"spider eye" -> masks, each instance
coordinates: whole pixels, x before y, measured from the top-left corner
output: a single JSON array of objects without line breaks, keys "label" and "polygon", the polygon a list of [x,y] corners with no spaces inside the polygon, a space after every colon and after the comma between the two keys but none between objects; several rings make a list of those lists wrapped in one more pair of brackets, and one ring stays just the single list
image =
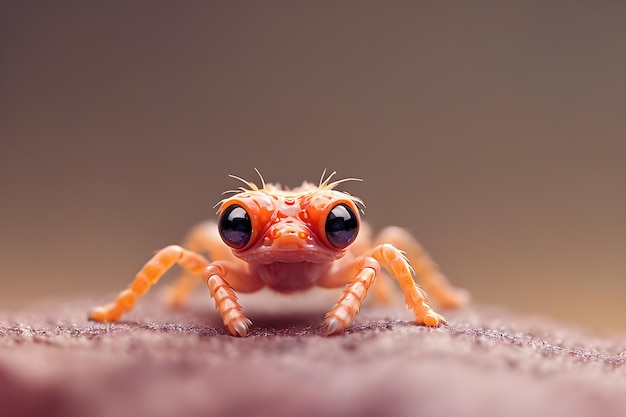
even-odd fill
[{"label": "spider eye", "polygon": [[235,249],[240,249],[246,246],[252,235],[252,224],[249,215],[243,207],[234,203],[224,211],[219,220],[219,233],[225,243]]},{"label": "spider eye", "polygon": [[358,219],[356,214],[350,207],[342,203],[336,205],[329,213],[325,223],[325,232],[329,243],[336,248],[342,249],[348,246],[356,238],[358,231]]}]

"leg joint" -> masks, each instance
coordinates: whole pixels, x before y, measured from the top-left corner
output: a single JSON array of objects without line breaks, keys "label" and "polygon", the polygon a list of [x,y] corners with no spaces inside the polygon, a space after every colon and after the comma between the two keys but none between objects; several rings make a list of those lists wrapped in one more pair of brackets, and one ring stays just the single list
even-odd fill
[{"label": "leg joint", "polygon": [[377,276],[380,272],[380,264],[374,257],[368,256],[363,256],[358,259],[357,264],[359,269],[372,268]]},{"label": "leg joint", "polygon": [[386,244],[381,244],[379,247],[380,254],[382,258],[383,259],[388,262],[390,262],[397,257],[399,253],[401,253],[399,249],[398,249],[393,245],[389,243],[384,243]]},{"label": "leg joint", "polygon": [[222,278],[226,277],[226,272],[224,267],[220,265],[215,263],[210,263],[204,270],[202,274],[203,280],[206,281],[212,276],[217,275]]},{"label": "leg joint", "polygon": [[175,262],[183,256],[184,250],[181,246],[177,245],[170,245],[161,250],[165,254],[166,254],[170,255],[173,259]]}]

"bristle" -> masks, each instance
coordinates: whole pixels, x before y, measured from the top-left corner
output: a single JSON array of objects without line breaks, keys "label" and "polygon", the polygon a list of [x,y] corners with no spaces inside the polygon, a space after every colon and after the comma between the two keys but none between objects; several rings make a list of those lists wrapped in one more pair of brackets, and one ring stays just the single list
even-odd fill
[{"label": "bristle", "polygon": [[254,169],[259,177],[261,181],[262,187],[262,189],[266,189],[266,182],[265,182],[263,177],[257,168],[254,168]]},{"label": "bristle", "polygon": [[[291,191],[298,193],[313,193],[319,190],[332,190],[342,183],[350,181],[364,181],[359,178],[347,178],[341,179],[331,182],[331,180],[336,174],[336,170],[327,175],[327,169],[324,169],[317,187],[310,183],[304,182],[302,186],[291,189],[281,187],[279,183],[266,183],[263,177],[258,169],[254,168],[261,181],[261,188],[252,182],[231,174],[228,176],[242,182],[250,188],[240,187],[236,190],[228,190],[221,194],[237,194],[249,192],[249,191],[270,193],[283,193]],[[352,196],[344,191],[340,191],[347,196],[357,205],[360,212],[364,213],[365,204],[360,198]],[[221,206],[227,199],[227,197],[215,205]]]},{"label": "bristle", "polygon": [[[336,173],[336,171],[334,171],[330,173],[327,178],[320,183],[320,188],[327,188],[328,186],[328,184],[331,179]],[[324,170],[324,175],[326,172],[326,170]]]},{"label": "bristle", "polygon": [[325,167],[320,178],[320,180],[318,186],[318,187],[322,187],[323,181],[324,183],[324,178],[326,174],[327,170]]},{"label": "bristle", "polygon": [[[257,185],[250,181],[248,181],[240,177],[230,174],[229,173],[229,177],[236,179],[242,182],[248,186],[250,190],[254,191],[258,191],[259,189],[257,186]],[[240,187],[243,191],[247,191],[247,190]]]},{"label": "bristle", "polygon": [[359,178],[343,178],[345,179],[338,180],[326,185],[326,188],[332,189],[336,187],[338,185],[345,182],[354,181],[362,182],[363,180]]},{"label": "bristle", "polygon": [[[223,199],[217,202],[212,208],[215,208],[213,209],[220,207],[224,204],[224,202],[228,200],[228,198],[224,198],[226,199]],[[218,211],[216,212],[219,212],[219,208]]]},{"label": "bristle", "polygon": [[230,190],[226,190],[221,193],[222,195],[231,194],[237,194],[241,192],[241,189],[237,189],[237,190],[232,189]]}]

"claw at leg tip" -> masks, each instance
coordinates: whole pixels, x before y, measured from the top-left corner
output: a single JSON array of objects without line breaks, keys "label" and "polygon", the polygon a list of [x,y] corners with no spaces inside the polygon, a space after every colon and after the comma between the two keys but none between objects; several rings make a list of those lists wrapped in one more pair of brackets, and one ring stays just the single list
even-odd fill
[{"label": "claw at leg tip", "polygon": [[105,320],[105,312],[103,308],[101,307],[97,307],[88,313],[88,320],[93,321],[100,322],[104,322]]},{"label": "claw at leg tip", "polygon": [[445,319],[441,316],[439,314],[432,312],[434,313],[429,313],[425,315],[424,320],[424,324],[427,326],[432,327],[436,327],[443,323],[445,323]]},{"label": "claw at leg tip", "polygon": [[335,317],[329,317],[324,320],[324,327],[327,334],[330,335],[334,334],[342,330],[343,330],[343,326],[341,322]]},{"label": "claw at leg tip", "polygon": [[233,324],[233,329],[229,329],[233,335],[241,337],[247,337],[248,332],[250,327],[251,327],[252,323],[251,321],[246,319],[245,321],[243,320],[236,320]]}]

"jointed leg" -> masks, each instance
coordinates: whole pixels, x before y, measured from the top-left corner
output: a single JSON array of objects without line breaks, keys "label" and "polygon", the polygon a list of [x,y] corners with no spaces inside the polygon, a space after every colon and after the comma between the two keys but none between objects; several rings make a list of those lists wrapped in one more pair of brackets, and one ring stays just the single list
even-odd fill
[{"label": "jointed leg", "polygon": [[[368,290],[380,272],[380,265],[373,257],[358,257],[353,264],[347,268],[341,268],[332,274],[328,280],[328,284],[333,283],[340,284],[340,282],[332,282],[338,280],[340,281],[342,276],[354,276],[344,290],[343,295],[331,311],[327,313],[323,321],[323,325],[328,335],[342,332],[350,323],[353,319],[367,295]],[[325,285],[324,280],[320,284]]]},{"label": "jointed leg", "polygon": [[372,256],[385,267],[392,277],[397,280],[405,296],[405,300],[408,308],[413,311],[416,323],[431,326],[437,326],[441,323],[445,323],[445,319],[437,313],[425,301],[426,293],[414,282],[411,267],[402,252],[390,244],[383,244],[374,248],[372,252]]},{"label": "jointed leg", "polygon": [[[230,249],[224,245],[217,231],[217,225],[213,222],[204,222],[197,225],[190,230],[182,245],[186,249],[199,253],[207,253],[210,259],[215,260],[219,259],[224,260],[234,258]],[[166,289],[166,302],[171,306],[177,308],[184,306],[189,296],[201,281],[198,275],[185,271]]]},{"label": "jointed leg", "polygon": [[[367,223],[362,223],[359,232],[355,240],[350,247],[349,252],[355,256],[367,256],[370,252],[373,246],[372,241],[372,235],[373,233],[370,227]],[[373,282],[372,286],[369,291],[375,298],[379,302],[389,304],[393,301],[392,292],[393,290],[390,285],[390,282],[384,274],[380,274]],[[345,285],[345,283],[339,283],[337,286]],[[348,275],[348,279],[353,276],[352,274]],[[347,278],[343,277],[341,278],[345,280]]]},{"label": "jointed leg", "polygon": [[188,250],[176,245],[172,245],[160,250],[141,268],[128,288],[120,293],[115,302],[107,305],[95,308],[89,315],[89,319],[101,322],[117,321],[125,313],[129,312],[135,304],[138,298],[145,294],[176,262],[190,274],[200,275],[209,262],[206,258],[192,251]]},{"label": "jointed leg", "polygon": [[379,244],[389,243],[405,251],[408,259],[416,275],[421,278],[421,282],[422,286],[431,298],[437,301],[437,304],[445,308],[454,308],[459,307],[467,303],[469,299],[469,294],[466,290],[452,286],[433,260],[414,237],[404,229],[397,227],[388,227],[379,234],[376,240]]},{"label": "jointed leg", "polygon": [[238,263],[218,262],[214,262],[207,267],[202,274],[203,278],[206,282],[208,287],[215,302],[215,306],[222,318],[225,326],[231,334],[235,336],[246,337],[249,329],[253,323],[242,313],[242,308],[239,303],[235,290],[236,289],[242,292],[252,292],[261,288],[264,284],[257,278],[250,275],[243,265]]}]

